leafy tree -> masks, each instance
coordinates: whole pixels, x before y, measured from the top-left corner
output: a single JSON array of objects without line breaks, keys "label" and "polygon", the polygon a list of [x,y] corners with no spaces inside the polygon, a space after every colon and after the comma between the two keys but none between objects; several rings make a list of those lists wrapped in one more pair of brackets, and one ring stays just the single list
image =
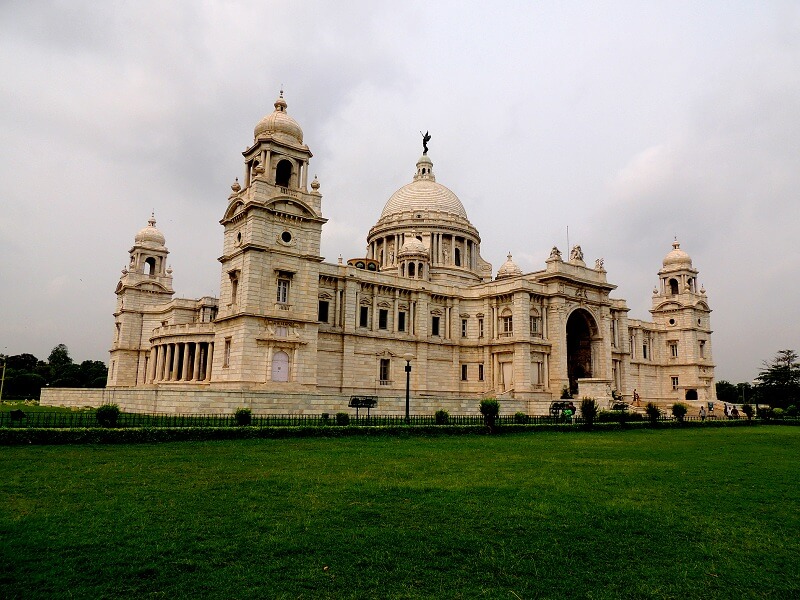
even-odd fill
[{"label": "leafy tree", "polygon": [[33,354],[21,354],[6,357],[6,362],[7,368],[19,371],[33,372],[35,369],[39,361]]},{"label": "leafy tree", "polygon": [[67,366],[73,363],[72,359],[69,355],[69,350],[65,344],[59,344],[53,348],[48,358],[48,364],[55,369],[59,369]]},{"label": "leafy tree", "polygon": [[763,368],[757,377],[758,383],[756,388],[759,394],[760,401],[768,404],[772,407],[784,409],[800,400],[800,363],[796,352],[788,349],[779,351],[771,361],[764,361]]},{"label": "leafy tree", "polygon": [[729,403],[736,403],[738,395],[737,386],[725,380],[716,381],[716,396],[719,401]]}]

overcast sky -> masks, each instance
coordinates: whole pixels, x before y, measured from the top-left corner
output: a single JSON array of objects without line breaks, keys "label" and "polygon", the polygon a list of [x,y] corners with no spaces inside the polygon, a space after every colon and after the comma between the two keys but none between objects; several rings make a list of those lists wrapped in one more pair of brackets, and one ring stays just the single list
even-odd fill
[{"label": "overcast sky", "polygon": [[791,2],[373,2],[153,2],[3,1],[0,12],[0,353],[46,356],[57,343],[67,343],[74,360],[107,359],[113,335],[114,289],[137,231],[145,226],[152,209],[167,241],[177,297],[218,296],[223,213],[232,181],[243,174],[241,151],[252,143],[254,125],[270,111],[282,85],[290,114],[302,126],[323,195],[323,254],[328,262],[364,255],[367,234],[393,191],[411,180],[421,149],[420,129],[431,131],[430,153],[438,180],[458,195],[482,238],[482,255],[498,270],[509,250],[525,272],[541,269],[552,245],[581,244],[588,264],[603,256],[615,296],[627,299],[631,317],[647,319],[658,270],[675,236],[692,258],[712,308],[713,346],[717,380],[749,381],[776,351],[800,346],[800,3]]}]

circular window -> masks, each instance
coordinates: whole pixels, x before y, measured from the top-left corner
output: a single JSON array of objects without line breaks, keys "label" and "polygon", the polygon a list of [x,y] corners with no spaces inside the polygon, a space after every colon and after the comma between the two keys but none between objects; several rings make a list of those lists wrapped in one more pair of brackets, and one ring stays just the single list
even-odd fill
[{"label": "circular window", "polygon": [[292,239],[292,235],[289,231],[284,231],[281,235],[281,240],[285,243],[290,243]]},{"label": "circular window", "polygon": [[670,325],[675,325],[675,320],[676,319],[672,318],[668,320]]}]

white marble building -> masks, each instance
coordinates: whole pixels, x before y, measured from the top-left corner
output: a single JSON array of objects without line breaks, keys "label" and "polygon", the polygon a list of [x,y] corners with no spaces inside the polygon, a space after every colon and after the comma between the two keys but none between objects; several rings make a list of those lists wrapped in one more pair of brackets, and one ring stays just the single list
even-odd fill
[{"label": "white marble building", "polygon": [[119,283],[107,389],[103,396],[142,410],[216,411],[247,404],[260,411],[299,412],[340,409],[352,393],[377,396],[385,412],[401,412],[406,384],[404,366],[411,360],[411,387],[418,413],[443,407],[458,412],[475,411],[479,397],[498,397],[506,410],[540,413],[567,388],[578,398],[590,396],[607,403],[614,391],[630,402],[636,389],[643,402],[715,399],[709,305],[690,258],[676,242],[664,259],[652,297],[652,322],[629,319],[625,301],[611,296],[616,286],[608,282],[602,259],[587,267],[578,245],[565,257],[555,246],[540,270],[524,274],[510,256],[493,277],[492,266],[481,257],[481,237],[455,193],[437,181],[427,149],[417,162],[414,179],[391,195],[367,236],[368,256],[330,263],[319,254],[324,222],[319,181],[308,182],[311,153],[281,94],[273,111],[256,125],[252,144],[244,153],[244,180],[234,183],[221,221],[224,237],[219,298],[175,299],[164,237],[153,218],[137,235]]}]

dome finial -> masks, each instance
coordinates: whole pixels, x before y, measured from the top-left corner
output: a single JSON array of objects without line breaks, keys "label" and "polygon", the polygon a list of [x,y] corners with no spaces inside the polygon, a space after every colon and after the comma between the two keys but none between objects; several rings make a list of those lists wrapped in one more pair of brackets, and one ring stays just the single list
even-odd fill
[{"label": "dome finial", "polygon": [[154,208],[151,212],[151,216],[149,220],[148,221],[149,226],[154,227],[155,227],[156,223],[156,221],[154,215]]}]

